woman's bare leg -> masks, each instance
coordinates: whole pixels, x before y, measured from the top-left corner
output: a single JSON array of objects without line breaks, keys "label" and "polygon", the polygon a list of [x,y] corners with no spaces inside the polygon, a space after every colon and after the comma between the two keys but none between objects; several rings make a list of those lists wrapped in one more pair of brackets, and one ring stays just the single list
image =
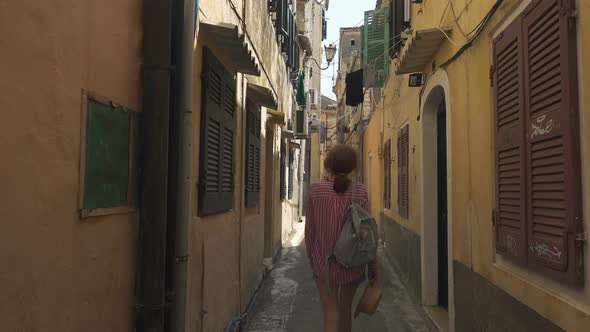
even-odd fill
[{"label": "woman's bare leg", "polygon": [[327,286],[324,282],[317,280],[316,282],[319,290],[321,303],[322,303],[323,318],[324,332],[339,332],[339,317],[338,294],[337,287],[332,287],[332,292],[329,291]]},{"label": "woman's bare leg", "polygon": [[342,286],[340,291],[339,312],[338,316],[339,318],[339,332],[351,332],[352,326],[352,304],[354,296],[359,285],[355,283],[354,284]]}]

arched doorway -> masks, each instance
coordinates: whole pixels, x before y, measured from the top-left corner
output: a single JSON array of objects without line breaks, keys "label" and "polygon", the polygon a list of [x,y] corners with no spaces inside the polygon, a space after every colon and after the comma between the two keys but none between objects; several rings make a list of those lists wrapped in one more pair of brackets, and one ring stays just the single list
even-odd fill
[{"label": "arched doorway", "polygon": [[[445,71],[439,70],[433,74],[425,88],[421,108],[421,121],[422,159],[421,169],[422,183],[422,217],[421,221],[422,231],[421,243],[422,267],[422,301],[425,306],[437,307],[445,317],[441,323],[436,319],[438,324],[452,325],[454,315],[452,277],[452,241],[451,180],[450,137],[450,103],[448,78]],[[453,327],[447,326],[451,331]]]}]

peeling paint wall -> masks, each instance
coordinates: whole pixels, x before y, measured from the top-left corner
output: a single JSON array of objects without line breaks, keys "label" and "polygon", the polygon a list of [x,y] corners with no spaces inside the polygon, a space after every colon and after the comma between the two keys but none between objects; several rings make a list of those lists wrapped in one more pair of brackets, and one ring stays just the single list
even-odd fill
[{"label": "peeling paint wall", "polygon": [[0,218],[3,222],[0,238],[0,261],[3,267],[0,273],[0,319],[3,331],[127,331],[133,330],[134,308],[134,278],[136,250],[137,218],[135,214],[119,214],[80,220],[78,211],[79,173],[80,168],[82,89],[89,89],[135,110],[141,110],[139,98],[142,30],[141,21],[141,0],[78,1],[62,0],[49,2],[24,0],[20,1],[0,1],[0,45],[1,53],[0,106],[3,116],[0,126],[0,153],[4,156],[0,165],[3,178],[0,188]]}]

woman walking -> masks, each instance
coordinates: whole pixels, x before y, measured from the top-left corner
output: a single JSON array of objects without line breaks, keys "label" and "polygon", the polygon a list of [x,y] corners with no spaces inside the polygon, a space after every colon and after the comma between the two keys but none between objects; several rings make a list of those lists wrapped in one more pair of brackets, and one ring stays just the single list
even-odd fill
[{"label": "woman walking", "polygon": [[[349,145],[338,145],[331,149],[324,163],[325,170],[331,174],[329,178],[315,182],[310,185],[308,203],[306,212],[305,241],[308,258],[319,290],[323,313],[324,332],[350,332],[352,324],[352,314],[351,310],[353,298],[359,284],[365,277],[366,271],[364,266],[347,268],[330,258],[332,255],[346,217],[347,212],[352,200],[352,182],[348,176],[357,168],[357,154]],[[360,184],[356,186],[355,200],[365,210],[369,210],[368,194],[364,186]],[[375,282],[377,277],[375,260],[369,263],[369,278],[371,283]]]}]

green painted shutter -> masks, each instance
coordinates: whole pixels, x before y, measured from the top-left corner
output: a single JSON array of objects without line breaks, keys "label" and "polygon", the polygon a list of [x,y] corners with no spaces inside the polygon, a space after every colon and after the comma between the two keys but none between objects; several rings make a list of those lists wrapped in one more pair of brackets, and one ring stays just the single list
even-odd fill
[{"label": "green painted shutter", "polygon": [[294,183],[294,165],[293,158],[294,160],[294,155],[292,150],[290,150],[289,155],[289,170],[288,195],[288,199],[292,199],[294,190],[293,191]]},{"label": "green painted shutter", "polygon": [[248,104],[247,116],[246,157],[245,168],[246,186],[245,190],[246,202],[245,201],[246,207],[254,207],[259,203],[260,183],[260,137],[261,125],[260,112],[259,108],[249,103]]},{"label": "green painted shutter", "polygon": [[377,74],[377,78],[374,83],[366,87],[382,87],[389,72],[389,8],[382,9],[365,12],[365,23],[362,34],[362,64],[375,67]]},{"label": "green painted shutter", "polygon": [[234,115],[236,106],[235,95],[235,82],[233,78],[215,57],[208,48],[203,48],[203,72],[200,145],[199,196],[199,215],[202,216],[230,210],[233,206],[234,172],[233,156],[234,152]]},{"label": "green painted shutter", "polygon": [[288,37],[289,27],[288,23],[289,17],[289,9],[288,0],[278,0],[277,13],[277,22],[276,20],[277,33],[285,37]]},{"label": "green painted shutter", "polygon": [[286,176],[285,174],[286,162],[285,149],[286,151],[285,144],[283,143],[281,144],[280,157],[280,199],[283,200],[286,198]]}]

